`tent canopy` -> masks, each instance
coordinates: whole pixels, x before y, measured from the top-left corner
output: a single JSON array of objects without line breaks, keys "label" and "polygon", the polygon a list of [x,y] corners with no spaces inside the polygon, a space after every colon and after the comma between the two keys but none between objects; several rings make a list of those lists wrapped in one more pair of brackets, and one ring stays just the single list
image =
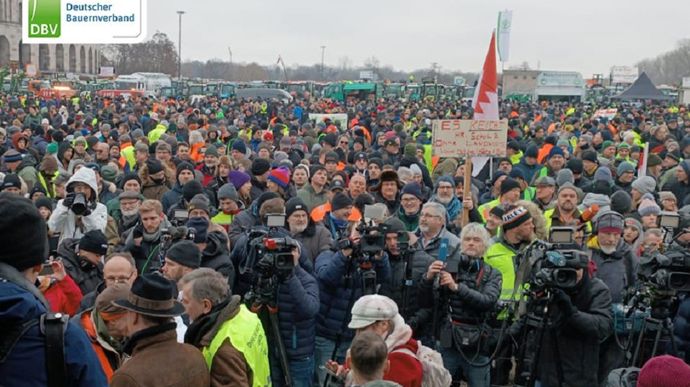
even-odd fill
[{"label": "tent canopy", "polygon": [[664,94],[656,88],[644,71],[639,76],[631,86],[618,95],[613,97],[614,99],[629,100],[669,100],[674,98]]}]

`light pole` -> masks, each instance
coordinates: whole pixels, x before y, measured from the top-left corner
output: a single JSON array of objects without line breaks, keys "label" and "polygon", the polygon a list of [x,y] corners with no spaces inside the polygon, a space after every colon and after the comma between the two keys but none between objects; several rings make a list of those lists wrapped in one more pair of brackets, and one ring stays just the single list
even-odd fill
[{"label": "light pole", "polygon": [[322,53],[321,54],[321,72],[322,80],[325,80],[324,71],[324,64],[325,50],[326,46],[322,44],[321,49]]},{"label": "light pole", "polygon": [[179,32],[178,39],[178,80],[182,81],[181,80],[181,56],[182,58],[181,51],[181,38],[182,34],[181,30],[182,20],[182,15],[186,13],[185,11],[181,11],[177,10],[178,18],[178,34]]}]

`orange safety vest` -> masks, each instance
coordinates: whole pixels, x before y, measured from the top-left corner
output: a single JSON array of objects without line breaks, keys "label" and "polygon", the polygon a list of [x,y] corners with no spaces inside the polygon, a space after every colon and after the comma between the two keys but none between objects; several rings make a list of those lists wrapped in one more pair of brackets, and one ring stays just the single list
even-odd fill
[{"label": "orange safety vest", "polygon": [[[314,222],[320,222],[324,219],[326,214],[331,211],[331,206],[330,202],[326,203],[316,207],[311,211],[310,216]],[[353,222],[358,222],[361,220],[362,216],[359,210],[355,207],[353,207],[351,214],[348,219],[348,221]]]},{"label": "orange safety vest", "polygon": [[539,164],[543,164],[543,163],[545,159],[548,155],[553,147],[553,145],[551,144],[545,143],[541,148],[538,153],[538,155],[537,159]]},{"label": "orange safety vest", "polygon": [[103,371],[109,383],[111,381],[114,371],[112,368],[103,348],[99,344],[97,340],[97,334],[96,329],[89,312],[84,312],[81,316],[80,323],[88,337],[96,354]]}]

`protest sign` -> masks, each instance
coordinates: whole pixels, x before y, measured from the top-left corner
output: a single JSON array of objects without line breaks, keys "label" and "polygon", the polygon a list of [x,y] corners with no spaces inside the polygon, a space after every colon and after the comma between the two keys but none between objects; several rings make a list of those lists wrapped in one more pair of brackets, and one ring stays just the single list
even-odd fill
[{"label": "protest sign", "polygon": [[445,157],[504,157],[506,153],[507,135],[508,124],[506,120],[435,120],[432,127],[433,145],[433,151],[436,156]]}]

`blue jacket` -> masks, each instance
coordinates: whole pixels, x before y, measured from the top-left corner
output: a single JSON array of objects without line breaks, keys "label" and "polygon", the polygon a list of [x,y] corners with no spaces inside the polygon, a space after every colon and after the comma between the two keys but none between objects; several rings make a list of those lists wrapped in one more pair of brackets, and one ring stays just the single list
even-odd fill
[{"label": "blue jacket", "polygon": [[163,211],[167,214],[168,210],[174,205],[178,203],[183,198],[182,186],[177,182],[170,191],[165,192],[161,198],[161,203],[163,207]]},{"label": "blue jacket", "polygon": [[[317,335],[335,341],[340,332],[345,340],[350,339],[354,336],[354,332],[346,327],[351,318],[351,308],[355,301],[363,295],[362,278],[353,261],[348,264],[349,259],[339,251],[326,250],[317,257],[315,273],[319,283],[320,293],[320,310],[317,320]],[[378,285],[389,285],[391,274],[389,259],[384,253],[382,259],[375,261],[374,268],[376,272],[376,280]],[[352,275],[349,281],[345,279],[349,266],[352,266]]]},{"label": "blue jacket", "polygon": [[529,166],[525,161],[525,156],[523,156],[518,164],[514,165],[514,169],[520,170],[523,174],[526,182],[531,182],[534,176],[543,166],[537,163],[533,166]]},{"label": "blue jacket", "polygon": [[[288,356],[291,360],[300,360],[314,355],[316,317],[319,310],[319,288],[316,280],[310,273],[314,270],[310,261],[303,252],[300,258],[300,265],[295,267],[293,273],[279,284],[277,294],[278,318],[281,336]],[[239,239],[232,251],[231,259],[236,270],[233,293],[243,297],[250,290],[254,280],[252,275],[240,274],[239,269],[243,267],[248,254],[247,250],[248,234],[244,233]],[[271,350],[275,350],[275,345],[270,345],[273,338],[267,329],[267,337]],[[283,230],[279,230],[276,236],[280,237],[289,235]],[[266,329],[270,321],[262,321]]]},{"label": "blue jacket", "polygon": [[[45,338],[40,332],[39,325],[35,324],[18,341],[4,363],[0,363],[0,384],[7,386],[42,387],[47,386],[47,373],[45,363]],[[67,326],[64,338],[65,346],[64,350],[66,367],[66,386],[107,386],[107,381],[100,364],[84,331],[77,325],[70,321]],[[17,278],[21,276],[16,270],[9,268],[14,271],[13,279],[6,278],[7,276],[0,273],[0,325],[16,323],[21,324],[31,319],[38,319],[47,312],[45,301],[36,288],[33,293],[18,284]],[[22,280],[26,287],[32,286],[27,281]]]}]

